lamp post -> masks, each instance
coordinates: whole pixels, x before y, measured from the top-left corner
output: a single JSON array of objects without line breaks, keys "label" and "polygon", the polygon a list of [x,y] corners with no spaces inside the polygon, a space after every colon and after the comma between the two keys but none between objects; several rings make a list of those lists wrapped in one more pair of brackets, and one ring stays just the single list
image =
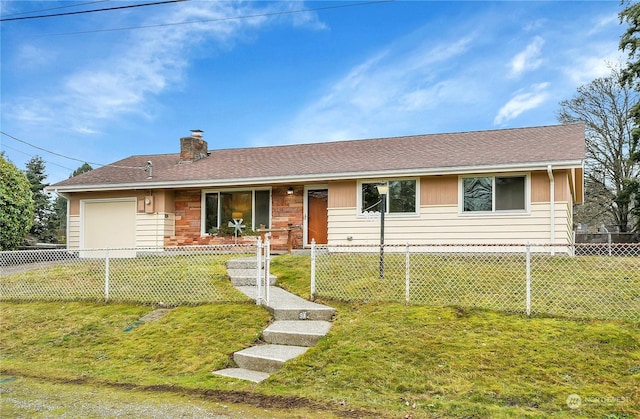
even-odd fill
[{"label": "lamp post", "polygon": [[384,227],[385,221],[384,221],[386,209],[386,196],[388,193],[388,183],[385,182],[377,185],[378,192],[380,196],[381,207],[381,211],[380,242],[380,250],[379,273],[379,277],[380,279],[384,278]]}]

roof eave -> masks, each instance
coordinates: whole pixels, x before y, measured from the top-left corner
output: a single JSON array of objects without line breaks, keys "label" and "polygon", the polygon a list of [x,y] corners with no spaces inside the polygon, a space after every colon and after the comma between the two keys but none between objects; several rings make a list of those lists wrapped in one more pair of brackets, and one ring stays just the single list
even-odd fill
[{"label": "roof eave", "polygon": [[342,180],[381,177],[404,177],[415,176],[464,174],[481,173],[545,170],[550,165],[555,169],[569,169],[583,166],[583,159],[575,160],[522,163],[513,163],[497,165],[463,166],[409,169],[363,171],[280,176],[267,178],[263,177],[195,180],[181,181],[153,181],[129,183],[58,186],[53,185],[44,189],[48,192],[64,193],[151,189],[206,187],[217,186],[215,187],[278,184],[313,182],[324,182],[334,180]]}]

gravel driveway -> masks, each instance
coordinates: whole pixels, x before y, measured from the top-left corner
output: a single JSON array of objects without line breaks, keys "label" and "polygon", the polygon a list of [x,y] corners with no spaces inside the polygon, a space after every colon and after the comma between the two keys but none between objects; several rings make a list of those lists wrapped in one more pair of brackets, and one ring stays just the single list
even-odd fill
[{"label": "gravel driveway", "polygon": [[49,383],[30,378],[17,378],[4,375],[0,377],[0,417],[5,418],[102,418],[170,419],[199,418],[205,419],[252,418],[258,419],[271,418],[290,418],[335,417],[328,412],[317,412],[262,409],[250,406],[219,402],[186,395],[157,392],[143,392],[84,385]]}]

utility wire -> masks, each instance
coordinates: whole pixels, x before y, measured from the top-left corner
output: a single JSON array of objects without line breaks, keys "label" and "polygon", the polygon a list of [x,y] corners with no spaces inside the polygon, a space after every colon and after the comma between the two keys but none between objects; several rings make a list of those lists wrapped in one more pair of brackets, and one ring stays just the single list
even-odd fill
[{"label": "utility wire", "polygon": [[[5,149],[9,149],[15,151],[33,158],[37,156],[9,146],[5,144],[1,144],[0,147],[4,148]],[[45,163],[57,166],[67,170],[73,171],[75,170],[68,167],[64,166],[63,166],[54,162],[43,160]]]},{"label": "utility wire", "polygon": [[95,1],[75,4],[56,7],[44,9],[35,10],[23,12],[8,14],[3,16],[3,18],[5,18],[9,16],[14,16],[27,14],[32,13],[36,13],[53,10],[61,9],[65,8],[76,7],[98,3],[107,2],[111,0],[97,0]]},{"label": "utility wire", "polygon": [[57,36],[109,32],[121,31],[137,29],[143,29],[172,26],[201,23],[216,22],[261,17],[266,17],[307,12],[353,7],[363,6],[382,3],[394,2],[397,0],[377,0],[373,1],[363,2],[343,5],[338,5],[314,8],[308,8],[296,10],[283,11],[241,16],[200,20],[183,22],[168,23],[142,26],[137,26],[117,28],[92,30],[88,31],[70,32],[46,34],[41,36]]},{"label": "utility wire", "polygon": [[43,15],[31,16],[17,17],[5,19],[0,19],[0,22],[4,22],[13,21],[33,19],[67,16],[90,13],[135,8],[139,7],[152,6],[173,3],[183,2],[189,0],[165,0],[161,1],[152,3],[146,3],[131,5],[114,7],[110,8],[94,9],[82,11],[60,13],[56,14]]},{"label": "utility wire", "polygon": [[146,166],[122,166],[92,162],[67,156],[35,145],[28,142],[20,139],[0,130],[0,134],[4,135],[16,141],[20,142],[29,146],[48,153],[64,158],[71,160],[96,166],[105,166],[124,169],[139,169],[143,170],[146,169]]}]

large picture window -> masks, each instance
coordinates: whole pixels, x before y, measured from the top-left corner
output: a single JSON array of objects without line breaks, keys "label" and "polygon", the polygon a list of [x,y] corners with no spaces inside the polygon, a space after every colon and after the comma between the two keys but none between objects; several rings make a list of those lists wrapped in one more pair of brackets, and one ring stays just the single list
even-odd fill
[{"label": "large picture window", "polygon": [[462,179],[462,190],[463,212],[482,212],[505,211],[524,211],[527,209],[526,202],[526,176],[522,175],[520,176],[495,176],[473,177],[466,177]]},{"label": "large picture window", "polygon": [[[389,187],[389,191],[386,197],[386,211],[391,214],[396,213],[410,213],[415,214],[417,206],[417,181],[414,179],[407,179],[403,180],[398,180],[388,181]],[[361,185],[361,200],[360,213],[367,211],[371,212],[380,211],[380,197],[377,187],[382,181],[377,182],[363,182]]]},{"label": "large picture window", "polygon": [[242,224],[246,226],[245,228],[254,229],[258,228],[261,224],[270,227],[270,190],[245,190],[243,191],[226,191],[206,192],[204,195],[204,232],[208,233],[213,229],[229,226],[227,224],[235,219],[243,219]]}]

